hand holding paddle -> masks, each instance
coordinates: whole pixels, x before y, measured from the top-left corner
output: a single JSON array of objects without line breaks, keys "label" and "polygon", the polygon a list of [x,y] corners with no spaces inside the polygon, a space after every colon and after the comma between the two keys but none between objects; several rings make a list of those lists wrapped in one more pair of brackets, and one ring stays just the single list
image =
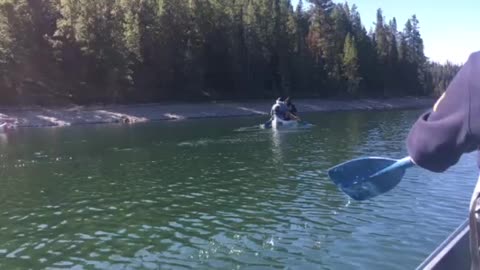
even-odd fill
[{"label": "hand holding paddle", "polygon": [[360,201],[369,199],[384,193],[394,188],[400,182],[404,175],[406,169],[415,165],[409,156],[399,160],[379,157],[368,157],[351,160],[338,165],[328,170],[329,176],[336,185],[345,193],[352,198]]},{"label": "hand holding paddle", "polygon": [[287,115],[291,118],[292,118],[297,121],[300,122],[301,122],[301,121],[300,117],[299,117],[292,113],[288,112]]}]

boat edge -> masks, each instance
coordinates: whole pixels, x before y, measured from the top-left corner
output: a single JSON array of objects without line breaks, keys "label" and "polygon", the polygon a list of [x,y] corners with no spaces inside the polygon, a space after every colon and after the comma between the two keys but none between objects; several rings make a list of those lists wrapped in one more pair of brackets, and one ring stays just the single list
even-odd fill
[{"label": "boat edge", "polygon": [[[429,270],[438,269],[444,260],[453,250],[461,241],[469,241],[469,220],[467,219],[459,226],[458,226],[456,230],[452,233],[431,253],[415,270]],[[468,253],[467,255],[468,257],[470,263],[470,257]]]}]

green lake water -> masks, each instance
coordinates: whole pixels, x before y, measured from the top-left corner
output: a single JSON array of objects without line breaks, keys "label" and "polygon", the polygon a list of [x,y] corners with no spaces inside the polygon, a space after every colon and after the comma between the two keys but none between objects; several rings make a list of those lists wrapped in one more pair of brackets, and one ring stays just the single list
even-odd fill
[{"label": "green lake water", "polygon": [[388,112],[344,112],[307,114],[302,117],[316,126],[309,129],[281,131],[263,130],[253,127],[266,120],[261,117],[233,118],[151,123],[128,126],[115,125],[20,129],[0,138],[0,269],[370,269],[413,269],[467,217],[468,204],[477,176],[476,157],[474,153],[464,156],[458,164],[442,174],[429,173],[418,168],[410,169],[395,190],[369,201],[359,202],[350,200],[333,185],[326,175],[327,169],[343,161],[361,156],[381,156],[400,158],[406,156],[405,139],[410,127],[422,111],[392,111]]}]

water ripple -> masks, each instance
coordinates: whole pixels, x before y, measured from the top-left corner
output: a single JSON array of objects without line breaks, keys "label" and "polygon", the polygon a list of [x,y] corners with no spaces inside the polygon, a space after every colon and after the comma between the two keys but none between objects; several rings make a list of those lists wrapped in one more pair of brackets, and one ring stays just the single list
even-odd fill
[{"label": "water ripple", "polygon": [[113,269],[220,269],[243,268],[266,269],[278,268],[303,269],[397,269],[415,268],[465,217],[470,193],[475,183],[475,155],[467,155],[453,168],[444,174],[432,174],[416,168],[409,170],[403,180],[393,191],[369,201],[362,202],[352,201],[337,189],[325,175],[328,168],[351,157],[376,155],[401,158],[405,155],[404,140],[410,124],[416,119],[418,112],[387,112],[383,113],[349,113],[312,115],[313,129],[279,133],[269,130],[236,130],[240,126],[254,126],[253,120],[240,120],[219,125],[218,120],[202,122],[202,129],[194,124],[171,123],[146,125],[131,129],[89,128],[78,130],[72,127],[55,131],[36,130],[37,134],[20,136],[0,154],[3,163],[0,214],[0,269],[26,268]]}]

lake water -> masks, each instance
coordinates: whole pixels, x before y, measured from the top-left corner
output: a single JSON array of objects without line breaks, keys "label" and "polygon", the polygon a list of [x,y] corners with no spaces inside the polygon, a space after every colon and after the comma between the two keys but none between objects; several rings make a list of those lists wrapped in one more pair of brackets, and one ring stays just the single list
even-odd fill
[{"label": "lake water", "polygon": [[326,175],[327,169],[343,161],[361,156],[381,156],[399,158],[406,156],[405,137],[420,111],[391,111],[387,112],[346,112],[307,114],[302,118],[316,125],[310,129],[277,132],[252,128],[266,119],[257,117],[150,123],[130,126],[89,126],[58,128],[22,129],[0,138],[0,269],[292,269],[413,269],[467,217],[468,202],[477,178],[476,157],[474,153],[464,156],[458,164],[443,174],[434,174],[417,168],[409,169],[402,181],[395,189],[370,201],[358,202],[350,200],[333,185]]}]

